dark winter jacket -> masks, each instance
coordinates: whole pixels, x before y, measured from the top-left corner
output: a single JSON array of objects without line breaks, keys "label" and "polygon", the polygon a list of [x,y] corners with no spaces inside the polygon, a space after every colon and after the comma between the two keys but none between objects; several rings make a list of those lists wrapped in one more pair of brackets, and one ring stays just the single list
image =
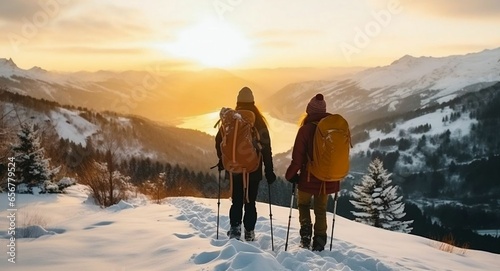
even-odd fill
[{"label": "dark winter jacket", "polygon": [[[253,103],[238,103],[236,109],[237,110],[248,110],[252,111],[255,115],[255,127],[259,133],[262,147],[261,153],[262,155],[262,160],[260,164],[258,169],[250,174],[250,181],[259,181],[263,179],[262,167],[262,163],[264,164],[266,172],[273,172],[273,166],[272,155],[271,142],[269,132],[266,123],[262,117]],[[218,158],[221,159],[222,155],[220,144],[222,141],[222,136],[219,131],[216,136],[215,141],[215,146],[217,153]]]},{"label": "dark winter jacket", "polygon": [[334,182],[324,182],[316,178],[314,175],[310,174],[308,181],[307,163],[309,158],[313,156],[313,141],[316,125],[312,122],[317,122],[330,114],[328,113],[324,113],[322,114],[314,114],[308,115],[304,121],[304,125],[299,128],[292,151],[292,160],[286,172],[285,177],[289,181],[292,177],[300,171],[300,180],[298,184],[298,189],[301,191],[316,195],[319,194],[330,194],[339,191],[340,185],[338,181]]}]

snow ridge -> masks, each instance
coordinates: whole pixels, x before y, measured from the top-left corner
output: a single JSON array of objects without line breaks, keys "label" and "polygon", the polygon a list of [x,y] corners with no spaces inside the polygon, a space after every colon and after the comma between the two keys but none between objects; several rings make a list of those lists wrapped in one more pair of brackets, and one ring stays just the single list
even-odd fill
[{"label": "snow ridge", "polygon": [[391,87],[397,87],[401,92],[405,89],[432,89],[441,90],[441,96],[445,96],[468,85],[478,82],[491,82],[500,80],[500,67],[496,61],[500,56],[500,48],[493,50],[487,50],[477,53],[473,53],[461,56],[452,56],[436,58],[434,57],[420,57],[418,58],[406,55],[388,66],[369,69],[359,73],[354,77],[363,89],[381,89]]}]

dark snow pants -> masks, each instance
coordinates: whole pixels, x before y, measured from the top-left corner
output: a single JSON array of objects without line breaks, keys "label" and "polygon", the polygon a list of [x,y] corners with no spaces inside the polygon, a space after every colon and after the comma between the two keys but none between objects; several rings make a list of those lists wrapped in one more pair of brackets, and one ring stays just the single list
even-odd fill
[{"label": "dark snow pants", "polygon": [[[257,180],[250,178],[248,186],[248,202],[245,202],[245,196],[243,186],[243,174],[233,174],[232,201],[232,205],[229,212],[231,226],[237,226],[241,224],[243,219],[244,228],[248,231],[254,230],[257,219],[256,203],[256,199],[260,180]],[[244,215],[243,212],[243,207],[244,209]]]}]

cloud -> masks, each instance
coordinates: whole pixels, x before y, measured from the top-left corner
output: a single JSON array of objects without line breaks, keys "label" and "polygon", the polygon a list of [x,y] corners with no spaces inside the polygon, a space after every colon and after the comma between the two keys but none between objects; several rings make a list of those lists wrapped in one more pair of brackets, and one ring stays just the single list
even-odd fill
[{"label": "cloud", "polygon": [[422,12],[439,16],[443,16],[467,18],[475,18],[482,19],[489,18],[500,19],[500,1],[496,0],[439,0],[440,1],[432,0],[422,0],[418,1],[408,0],[401,0],[401,5],[406,8],[416,10]]},{"label": "cloud", "polygon": [[106,43],[118,41],[131,41],[148,37],[152,31],[147,26],[138,24],[133,21],[124,21],[123,18],[117,18],[111,15],[107,16],[103,15],[94,17],[90,16],[61,20],[54,26],[51,34],[52,38],[66,42],[87,42]]},{"label": "cloud", "polygon": [[280,40],[276,40],[274,41],[265,41],[258,43],[259,46],[267,48],[275,48],[280,49],[285,48],[289,48],[294,46],[294,43],[289,41]]},{"label": "cloud", "polygon": [[148,52],[148,50],[144,48],[125,48],[103,47],[95,47],[91,46],[87,47],[79,46],[70,46],[66,47],[58,47],[42,48],[38,48],[39,51],[50,51],[59,53],[80,54],[90,54],[94,55],[98,54],[111,55],[121,55],[119,54],[128,55],[139,55],[144,54]]},{"label": "cloud", "polygon": [[269,30],[257,32],[251,36],[258,46],[269,48],[275,48],[279,49],[284,48],[288,48],[292,47],[296,45],[298,41],[303,40],[321,37],[325,34],[320,31],[314,30],[298,29],[300,30]]},{"label": "cloud", "polygon": [[[136,42],[160,40],[164,41],[172,38],[170,29],[181,26],[183,22],[172,21],[162,18],[151,18],[141,10],[109,3],[95,2],[69,1],[71,9],[69,4],[61,4],[59,8],[53,7],[57,12],[50,13],[37,3],[52,3],[56,5],[60,0],[44,0],[40,1],[28,0],[8,1],[5,10],[3,4],[0,9],[2,14],[8,14],[9,17],[0,16],[0,29],[3,33],[14,34],[28,39],[30,44],[35,46],[41,43],[48,43],[69,46],[85,46],[90,43],[96,46],[103,44],[110,44],[118,42]],[[8,35],[0,35],[0,42],[5,43]],[[29,35],[24,35],[27,30],[32,30],[34,25],[35,31]],[[36,18],[43,19],[42,23],[37,23]],[[35,18],[33,14],[44,14]]]},{"label": "cloud", "polygon": [[149,63],[150,66],[155,67],[155,69],[159,72],[168,72],[172,70],[179,69],[190,68],[199,66],[199,64],[193,61],[181,59],[177,59],[171,58],[173,59],[166,60],[162,60],[154,62]]},{"label": "cloud", "polygon": [[24,17],[30,17],[34,14],[39,10],[41,10],[41,8],[37,1],[27,0],[19,0],[15,1],[7,0],[0,0],[1,4],[0,13],[0,18],[5,21],[16,21]]},{"label": "cloud", "polygon": [[84,0],[73,0],[71,1],[63,0],[5,0],[0,0],[0,20],[4,21],[13,22],[20,22],[24,18],[32,20],[35,15],[39,15],[43,13],[48,15],[53,16],[72,7],[80,4]]},{"label": "cloud", "polygon": [[295,30],[269,30],[257,32],[252,35],[254,38],[259,39],[264,39],[285,38],[293,38],[291,39],[300,38],[305,38],[313,36],[318,36],[323,34],[323,32],[317,30],[303,29],[299,29]]}]

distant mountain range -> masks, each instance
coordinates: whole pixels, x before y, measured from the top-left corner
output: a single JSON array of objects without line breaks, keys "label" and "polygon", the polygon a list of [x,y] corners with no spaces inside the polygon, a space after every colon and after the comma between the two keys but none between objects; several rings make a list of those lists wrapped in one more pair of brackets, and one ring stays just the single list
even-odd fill
[{"label": "distant mountain range", "polygon": [[216,108],[225,103],[234,103],[235,96],[223,95],[231,90],[237,90],[246,84],[254,88],[255,84],[223,70],[213,69],[196,72],[179,72],[164,74],[159,71],[136,71],[114,72],[107,71],[89,72],[63,73],[49,72],[37,67],[26,70],[17,67],[12,59],[0,59],[0,86],[6,87],[10,91],[56,102],[67,105],[80,106],[101,111],[105,110],[122,113],[140,115],[155,120],[166,121],[181,116],[200,114]]},{"label": "distant mountain range", "polygon": [[231,72],[220,69],[207,69],[199,71],[180,71],[170,72],[162,71],[162,66],[152,66],[143,71],[131,71],[115,72],[109,71],[62,73],[47,71],[39,67],[24,69],[19,68],[12,59],[0,59],[0,86],[4,87],[13,92],[53,101],[66,105],[80,106],[101,111],[105,110],[127,114],[140,115],[156,121],[172,123],[179,118],[207,113],[219,109],[223,106],[235,106],[237,93],[244,86],[248,86],[253,90],[258,103],[265,101],[268,96],[287,84],[291,82],[299,82],[304,80],[334,78],[360,70],[360,67],[348,68],[290,68],[268,69],[238,70]]},{"label": "distant mountain range", "polygon": [[360,124],[371,120],[414,110],[450,100],[466,93],[476,91],[500,81],[500,48],[474,53],[444,57],[414,57],[407,55],[387,66],[371,68],[356,73],[343,80],[319,81],[309,81],[291,84],[280,90],[270,97],[266,106],[275,117],[295,122],[304,111],[307,103],[317,93],[324,93],[329,111],[343,113],[352,124]]}]

